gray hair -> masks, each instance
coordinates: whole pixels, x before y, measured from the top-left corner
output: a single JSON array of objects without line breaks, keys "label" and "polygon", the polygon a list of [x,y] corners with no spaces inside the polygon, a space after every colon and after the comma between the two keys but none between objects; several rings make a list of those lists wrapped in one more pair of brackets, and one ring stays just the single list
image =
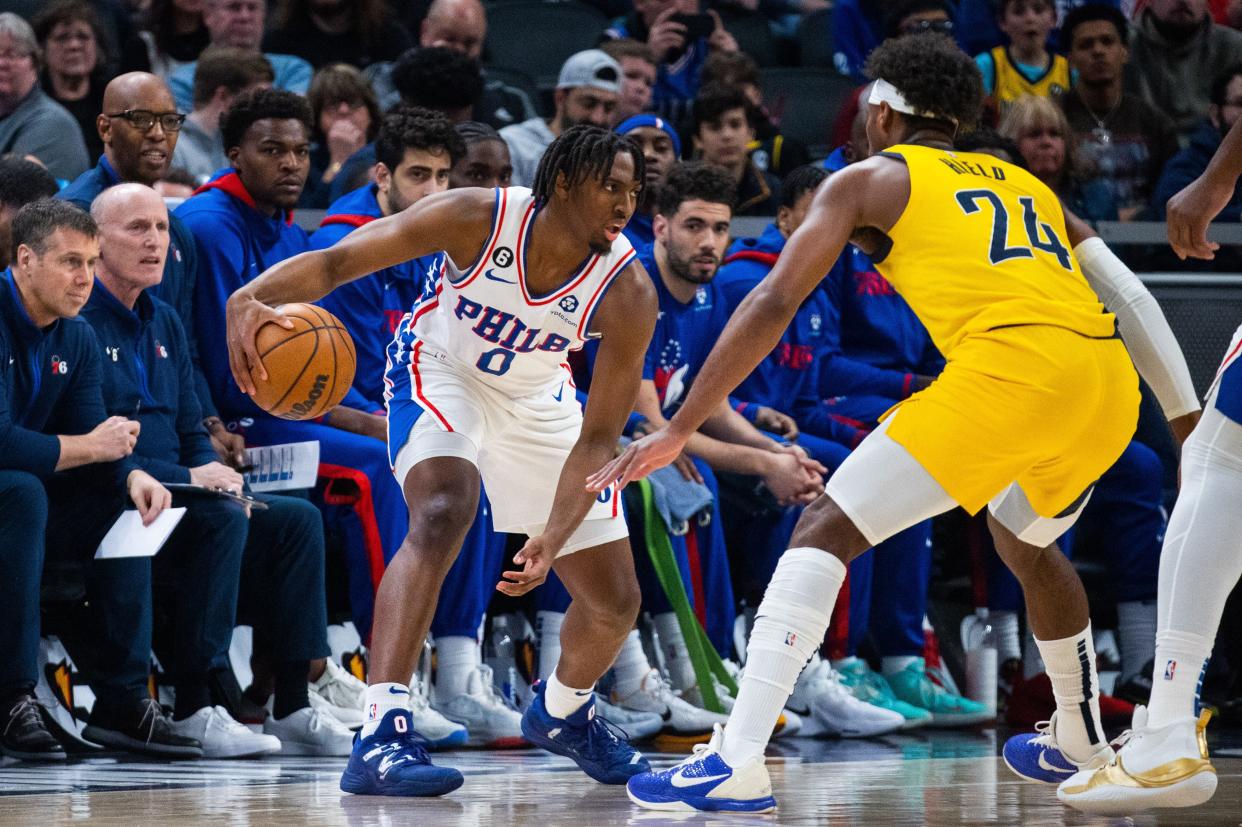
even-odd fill
[{"label": "gray hair", "polygon": [[16,44],[24,48],[33,59],[38,70],[42,67],[42,53],[32,27],[24,18],[14,12],[2,12],[0,16],[0,34],[8,35]]}]

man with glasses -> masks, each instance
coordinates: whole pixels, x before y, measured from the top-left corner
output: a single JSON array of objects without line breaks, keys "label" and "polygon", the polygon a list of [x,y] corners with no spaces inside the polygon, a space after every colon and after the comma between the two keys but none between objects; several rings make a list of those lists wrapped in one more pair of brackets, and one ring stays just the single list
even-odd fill
[{"label": "man with glasses", "polygon": [[15,13],[0,13],[0,154],[34,155],[58,179],[71,179],[89,167],[89,158],[79,127],[71,114],[47,95],[39,86],[41,55],[34,33],[29,24]]}]

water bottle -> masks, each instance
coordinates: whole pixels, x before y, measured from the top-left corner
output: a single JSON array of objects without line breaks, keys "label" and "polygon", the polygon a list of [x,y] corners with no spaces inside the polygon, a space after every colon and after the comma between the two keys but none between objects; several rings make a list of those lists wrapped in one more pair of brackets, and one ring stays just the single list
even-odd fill
[{"label": "water bottle", "polygon": [[978,609],[973,623],[969,623],[969,632],[965,635],[966,657],[966,681],[967,697],[985,705],[989,713],[994,716],[997,709],[998,652],[996,632],[989,622],[987,609]]}]

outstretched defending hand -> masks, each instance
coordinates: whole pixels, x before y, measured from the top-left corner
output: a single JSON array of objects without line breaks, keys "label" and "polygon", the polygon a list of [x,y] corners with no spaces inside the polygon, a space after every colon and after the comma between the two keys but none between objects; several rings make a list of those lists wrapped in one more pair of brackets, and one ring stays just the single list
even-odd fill
[{"label": "outstretched defending hand", "polygon": [[229,299],[226,305],[226,337],[231,372],[239,388],[250,396],[256,392],[251,372],[261,380],[266,380],[267,376],[256,347],[257,331],[268,322],[275,322],[288,330],[295,327],[290,319],[271,307],[255,299],[234,294]]},{"label": "outstretched defending hand", "polygon": [[515,597],[525,594],[545,581],[560,548],[555,548],[541,535],[529,538],[524,546],[514,557],[514,562],[524,566],[520,571],[506,571],[502,573],[503,580],[496,586],[497,590],[507,595]]},{"label": "outstretched defending hand", "polygon": [[1170,245],[1181,260],[1192,258],[1212,260],[1220,245],[1207,239],[1207,230],[1210,223],[1230,201],[1234,192],[1232,184],[1225,186],[1204,174],[1173,196],[1167,203],[1167,228]]},{"label": "outstretched defending hand", "polygon": [[622,489],[631,482],[645,477],[654,471],[673,463],[681,454],[688,439],[673,432],[667,426],[629,444],[624,451],[605,466],[587,479],[586,484],[587,489],[598,493],[614,482],[618,482],[618,490]]}]

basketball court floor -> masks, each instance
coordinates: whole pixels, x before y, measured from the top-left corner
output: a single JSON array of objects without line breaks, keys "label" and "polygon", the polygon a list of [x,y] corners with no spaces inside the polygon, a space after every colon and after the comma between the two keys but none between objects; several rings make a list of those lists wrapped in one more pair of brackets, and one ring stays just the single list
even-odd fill
[{"label": "basketball court floor", "polygon": [[[913,734],[861,742],[794,739],[776,742],[768,757],[779,805],[776,814],[757,816],[654,813],[631,806],[622,788],[600,786],[581,773],[568,761],[536,750],[440,752],[437,761],[460,768],[466,776],[465,786],[444,799],[400,800],[345,795],[338,790],[341,760],[274,757],[262,760],[149,763],[100,756],[53,768],[11,763],[0,766],[0,824],[28,827],[74,823],[113,825],[307,825],[467,827],[529,827],[686,824],[691,825],[939,825],[964,824],[1039,825],[1237,825],[1242,824],[1242,731],[1217,732],[1212,743],[1221,784],[1212,803],[1199,809],[1123,819],[1092,818],[1061,807],[1052,788],[1018,781],[996,756],[999,735],[992,731]],[[647,752],[655,765],[664,767],[680,759],[675,754]]]}]

